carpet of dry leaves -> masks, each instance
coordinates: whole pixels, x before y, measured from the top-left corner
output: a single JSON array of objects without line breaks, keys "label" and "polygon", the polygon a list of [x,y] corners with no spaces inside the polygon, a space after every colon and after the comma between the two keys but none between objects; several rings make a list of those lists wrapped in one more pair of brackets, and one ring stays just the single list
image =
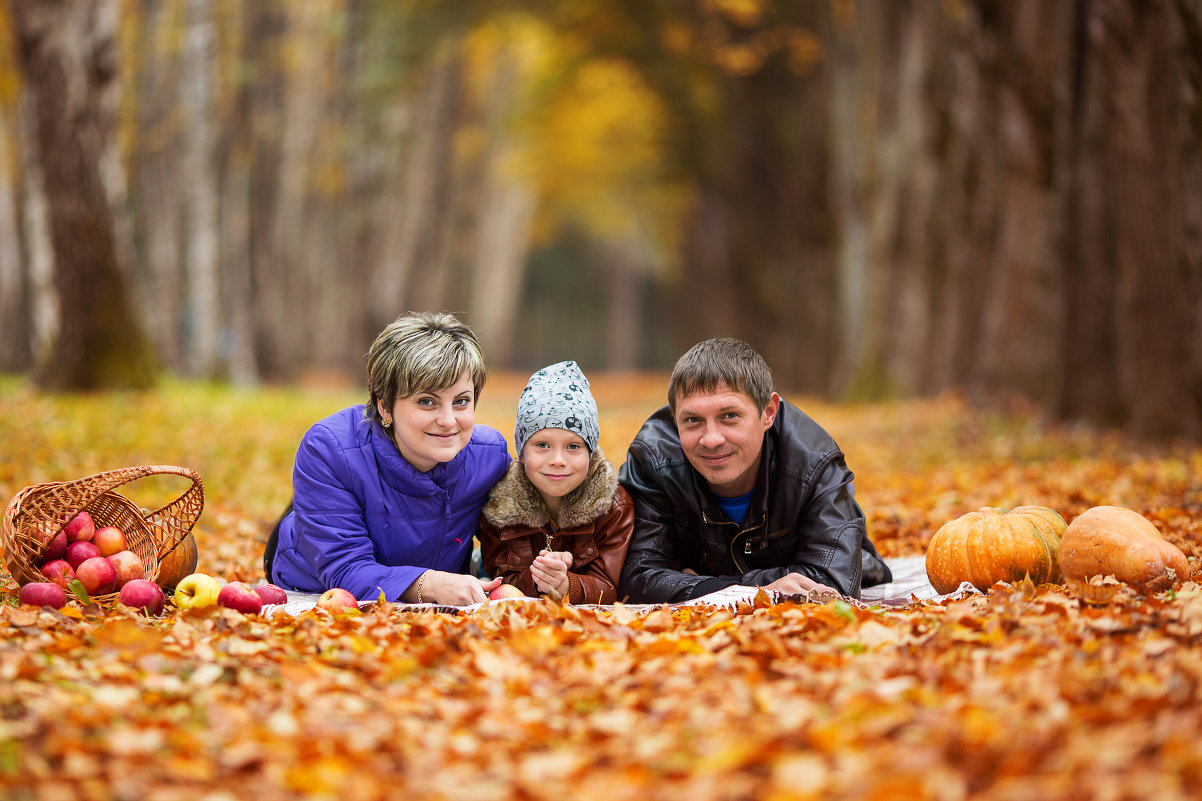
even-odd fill
[{"label": "carpet of dry leaves", "polygon": [[[18,800],[224,801],[228,799],[616,799],[1158,799],[1198,798],[1202,787],[1202,589],[1191,581],[1176,592],[1145,598],[1124,589],[1106,604],[1090,605],[1058,586],[998,586],[984,596],[897,608],[862,608],[843,602],[770,605],[764,598],[735,610],[563,606],[546,601],[494,603],[466,615],[404,612],[385,605],[338,617],[316,611],[268,618],[221,610],[167,614],[151,621],[122,610],[70,606],[59,612],[14,606],[15,584],[0,572],[0,798]],[[887,556],[920,555],[938,524],[982,505],[1046,504],[1070,518],[1094,504],[1128,505],[1152,519],[1196,563],[1202,552],[1202,448],[1185,444],[1143,445],[1109,434],[1052,426],[1021,406],[985,413],[951,396],[929,401],[851,406],[800,403],[835,435],[848,455],[874,539]],[[0,495],[6,501],[24,485],[138,463],[185,463],[206,478],[206,509],[197,530],[202,570],[225,579],[261,580],[262,542],[287,498],[291,456],[308,423],[359,398],[355,390],[325,387],[237,391],[179,383],[148,396],[45,397],[9,378],[0,382]],[[662,400],[663,376],[595,377],[605,450],[616,463],[644,417]],[[498,377],[487,387],[478,418],[508,432],[521,377]]]}]

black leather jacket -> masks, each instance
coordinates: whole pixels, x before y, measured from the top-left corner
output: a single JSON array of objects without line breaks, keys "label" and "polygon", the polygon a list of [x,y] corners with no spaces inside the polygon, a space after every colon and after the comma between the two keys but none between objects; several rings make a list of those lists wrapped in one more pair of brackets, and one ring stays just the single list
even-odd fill
[{"label": "black leather jacket", "polygon": [[892,575],[866,534],[866,520],[851,491],[853,476],[833,438],[805,413],[783,399],[773,427],[766,433],[756,486],[742,527],[730,520],[684,454],[669,407],[663,407],[648,419],[633,441],[619,479],[635,501],[634,531],[620,582],[619,596],[633,603],[681,602],[731,585],[764,586],[794,571],[836,589],[844,595],[859,599],[861,587],[890,582]]}]

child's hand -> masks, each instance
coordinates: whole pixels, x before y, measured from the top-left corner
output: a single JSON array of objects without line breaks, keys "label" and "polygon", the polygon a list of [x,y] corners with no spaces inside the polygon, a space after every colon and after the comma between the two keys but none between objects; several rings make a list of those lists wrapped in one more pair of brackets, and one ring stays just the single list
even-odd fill
[{"label": "child's hand", "polygon": [[563,597],[567,595],[569,586],[568,571],[572,563],[572,555],[568,552],[554,552],[543,549],[531,564],[531,571],[536,587],[540,592]]}]

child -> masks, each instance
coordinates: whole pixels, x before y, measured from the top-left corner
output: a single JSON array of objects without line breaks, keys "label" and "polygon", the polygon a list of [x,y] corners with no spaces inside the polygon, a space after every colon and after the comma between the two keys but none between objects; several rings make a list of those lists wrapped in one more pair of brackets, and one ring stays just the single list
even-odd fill
[{"label": "child", "polygon": [[481,516],[480,533],[484,569],[532,596],[543,593],[575,603],[610,604],[617,600],[617,586],[632,531],[634,512],[629,495],[617,483],[617,472],[598,447],[599,432],[597,408],[584,375],[574,361],[564,361],[534,372],[519,399],[514,443],[518,458],[492,490]]},{"label": "child", "polygon": [[368,352],[369,401],[322,419],[305,434],[296,457],[293,475],[293,503],[273,532],[263,559],[268,579],[285,588],[314,594],[339,586],[362,600],[376,600],[382,593],[388,601],[465,605],[483,601],[499,581],[484,582],[467,573],[479,514],[490,489],[504,473],[510,460],[503,435],[491,428],[474,424],[475,408],[486,377],[482,353],[472,331],[450,314],[405,313],[381,332]]}]

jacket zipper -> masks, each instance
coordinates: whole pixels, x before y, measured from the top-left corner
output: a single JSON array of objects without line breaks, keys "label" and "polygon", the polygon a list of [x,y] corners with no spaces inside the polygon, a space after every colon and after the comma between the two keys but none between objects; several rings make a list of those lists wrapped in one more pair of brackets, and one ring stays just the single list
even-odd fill
[{"label": "jacket zipper", "polygon": [[450,511],[450,493],[448,490],[439,488],[444,498],[444,509],[442,519],[441,532],[441,536],[439,536],[438,549],[436,556],[436,564],[441,564],[446,544],[446,538],[449,533]]},{"label": "jacket zipper", "polygon": [[[740,573],[745,573],[748,569],[740,560],[735,547],[743,537],[747,536],[743,541],[743,555],[749,556],[752,552],[752,541],[749,535],[757,529],[766,527],[766,516],[762,516],[760,521],[750,527],[739,529],[732,539],[730,545],[730,555],[736,570]],[[705,523],[712,526],[738,526],[731,521],[711,520],[706,511],[702,509],[702,518]]]}]

